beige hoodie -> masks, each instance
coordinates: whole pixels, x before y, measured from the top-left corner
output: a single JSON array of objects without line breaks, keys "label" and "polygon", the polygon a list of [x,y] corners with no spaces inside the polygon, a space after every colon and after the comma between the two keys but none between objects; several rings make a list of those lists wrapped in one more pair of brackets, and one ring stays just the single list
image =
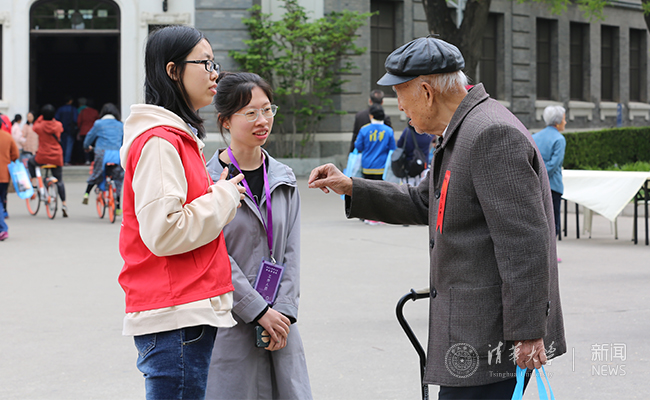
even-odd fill
[{"label": "beige hoodie", "polygon": [[[172,144],[160,137],[152,137],[144,146],[134,172],[132,185],[135,196],[135,213],[139,223],[141,237],[146,246],[157,256],[166,256],[184,253],[205,245],[217,237],[225,225],[233,219],[240,201],[240,196],[235,184],[225,180],[219,181],[212,185],[208,193],[183,206],[186,200],[187,186],[184,169],[180,156]],[[131,106],[131,113],[124,125],[124,143],[120,151],[122,165],[125,169],[129,151],[134,140],[144,132],[157,126],[170,126],[186,132],[189,136],[194,138],[201,151],[205,144],[191,132],[188,125],[175,114],[161,107],[140,104]],[[206,168],[206,180],[210,177]]]},{"label": "beige hoodie", "polygon": [[[157,256],[175,255],[190,251],[214,240],[220,233],[225,225],[234,218],[240,201],[240,195],[236,185],[226,180],[219,180],[211,186],[208,193],[183,206],[186,200],[187,183],[181,158],[173,145],[164,139],[152,136],[143,147],[133,175],[132,186],[134,193],[135,212],[140,228],[140,236],[147,247]],[[173,330],[189,326],[208,325],[220,327],[230,327],[236,324],[231,314],[232,302],[232,291],[224,295],[178,306],[127,314],[124,320],[123,335],[138,335]],[[122,166],[126,168],[129,151],[134,140],[149,129],[159,126],[169,126],[183,131],[196,140],[198,148],[202,151],[203,143],[176,114],[158,106],[138,104],[131,106],[131,113],[124,124],[124,141],[120,153]],[[206,168],[206,181],[209,176]]]}]

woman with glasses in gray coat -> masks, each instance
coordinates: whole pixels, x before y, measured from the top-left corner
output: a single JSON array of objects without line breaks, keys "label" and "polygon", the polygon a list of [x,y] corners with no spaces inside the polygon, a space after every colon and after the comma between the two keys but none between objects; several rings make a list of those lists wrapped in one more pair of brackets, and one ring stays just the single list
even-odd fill
[{"label": "woman with glasses in gray coat", "polygon": [[[234,292],[233,315],[238,325],[217,332],[208,380],[207,399],[312,399],[303,345],[297,326],[300,289],[300,199],[295,176],[290,168],[276,160],[261,148],[270,135],[277,108],[272,102],[271,87],[257,75],[250,73],[224,74],[219,78],[215,103],[220,128],[230,132],[230,147],[217,151],[207,165],[211,176],[218,176],[230,164],[236,173],[243,172],[246,195],[236,216],[223,231],[231,263]],[[268,335],[258,339],[256,329]],[[257,347],[259,341],[269,346]]]}]

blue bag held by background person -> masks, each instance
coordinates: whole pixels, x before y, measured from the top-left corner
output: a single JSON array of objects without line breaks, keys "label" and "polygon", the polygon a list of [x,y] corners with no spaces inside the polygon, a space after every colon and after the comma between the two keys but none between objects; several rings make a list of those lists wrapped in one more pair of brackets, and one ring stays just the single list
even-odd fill
[{"label": "blue bag held by background person", "polygon": [[394,152],[401,149],[398,148],[397,150],[390,150],[387,156],[387,157],[382,178],[385,181],[399,184],[401,181],[400,177],[397,177],[394,173],[391,167],[392,165],[392,160],[391,156],[395,153]]},{"label": "blue bag held by background person", "polygon": [[[347,164],[343,172],[346,176],[351,177],[363,178],[362,171],[362,165],[361,163],[362,159],[362,155],[356,148],[349,154]],[[345,195],[341,195],[341,198],[344,199]]]},{"label": "blue bag held by background person", "polygon": [[11,178],[16,192],[21,199],[26,199],[31,197],[34,193],[29,174],[25,166],[19,159],[8,164],[8,168],[10,172]]},{"label": "blue bag held by background person", "polygon": [[346,176],[351,177],[357,177],[362,178],[363,176],[361,170],[361,164],[362,154],[358,152],[355,148],[353,152],[349,153],[347,165],[343,172]]}]

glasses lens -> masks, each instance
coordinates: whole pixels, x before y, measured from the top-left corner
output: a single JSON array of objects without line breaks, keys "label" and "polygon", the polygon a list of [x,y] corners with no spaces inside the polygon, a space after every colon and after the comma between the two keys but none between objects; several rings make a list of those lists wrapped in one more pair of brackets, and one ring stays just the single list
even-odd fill
[{"label": "glasses lens", "polygon": [[258,111],[256,110],[252,110],[245,113],[245,115],[246,119],[250,122],[254,122],[258,117]]},{"label": "glasses lens", "polygon": [[262,113],[266,119],[274,116],[276,113],[277,107],[274,105],[262,109]]},{"label": "glasses lens", "polygon": [[213,61],[209,60],[205,60],[204,64],[207,72],[212,72],[214,69],[214,65]]}]

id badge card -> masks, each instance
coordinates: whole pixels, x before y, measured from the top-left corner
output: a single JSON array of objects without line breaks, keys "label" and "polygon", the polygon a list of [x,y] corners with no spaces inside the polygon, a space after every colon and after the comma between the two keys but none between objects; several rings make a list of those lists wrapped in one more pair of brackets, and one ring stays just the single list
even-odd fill
[{"label": "id badge card", "polygon": [[273,305],[279,288],[284,268],[285,267],[267,260],[263,260],[260,267],[254,286],[255,290],[258,291],[269,305]]}]

